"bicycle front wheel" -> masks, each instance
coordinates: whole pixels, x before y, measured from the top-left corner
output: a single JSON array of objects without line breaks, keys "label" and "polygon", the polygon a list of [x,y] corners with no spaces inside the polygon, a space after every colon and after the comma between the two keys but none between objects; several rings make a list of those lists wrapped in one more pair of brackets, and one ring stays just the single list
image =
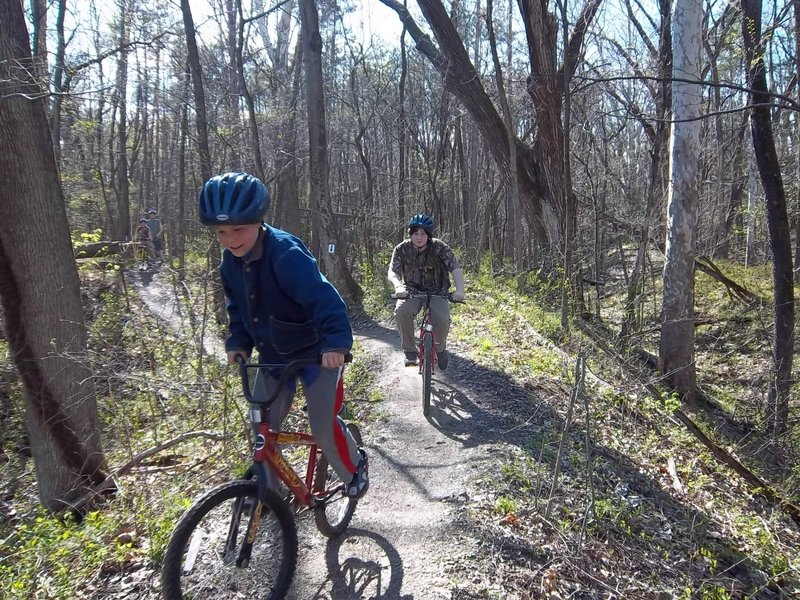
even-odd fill
[{"label": "bicycle front wheel", "polygon": [[[297,560],[297,534],[294,520],[284,502],[274,492],[268,492],[259,505],[257,501],[258,489],[255,481],[238,480],[225,483],[213,489],[196,501],[180,519],[167,546],[162,569],[163,597],[169,600],[188,598],[195,600],[228,597],[261,598],[276,600],[285,596],[291,583]],[[253,536],[248,536],[248,531],[255,531]],[[253,510],[258,505],[261,510]]]},{"label": "bicycle front wheel", "polygon": [[433,344],[432,340],[432,336],[428,334],[423,337],[423,367],[422,371],[423,379],[423,413],[426,417],[430,414],[431,391],[432,365],[432,348]]},{"label": "bicycle front wheel", "polygon": [[[334,538],[346,530],[355,512],[358,500],[354,498],[347,496],[344,489],[340,492],[336,492],[323,504],[314,507],[315,522],[320,532],[327,537]],[[319,493],[330,490],[342,485],[341,480],[323,455],[318,462],[315,471],[313,489],[314,493]],[[354,423],[348,423],[347,427],[359,447],[362,447],[362,437],[359,429]],[[348,482],[343,482],[346,487]]]}]

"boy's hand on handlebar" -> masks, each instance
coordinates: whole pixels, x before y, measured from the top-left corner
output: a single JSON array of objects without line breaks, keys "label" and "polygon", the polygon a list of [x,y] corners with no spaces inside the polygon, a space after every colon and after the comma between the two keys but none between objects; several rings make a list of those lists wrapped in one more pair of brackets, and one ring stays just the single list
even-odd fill
[{"label": "boy's hand on handlebar", "polygon": [[402,299],[407,297],[408,295],[407,289],[403,286],[399,286],[395,288],[395,292],[393,296],[398,299]]},{"label": "boy's hand on handlebar", "polygon": [[242,350],[232,350],[227,352],[228,364],[237,364],[237,356],[241,356],[246,361],[249,357],[249,353]]},{"label": "boy's hand on handlebar", "polygon": [[344,365],[345,361],[345,353],[341,352],[332,351],[323,353],[321,357],[321,363],[323,368],[332,368],[330,369],[338,368]]},{"label": "boy's hand on handlebar", "polygon": [[465,298],[465,293],[456,291],[451,294],[451,299],[456,302],[463,302]]}]

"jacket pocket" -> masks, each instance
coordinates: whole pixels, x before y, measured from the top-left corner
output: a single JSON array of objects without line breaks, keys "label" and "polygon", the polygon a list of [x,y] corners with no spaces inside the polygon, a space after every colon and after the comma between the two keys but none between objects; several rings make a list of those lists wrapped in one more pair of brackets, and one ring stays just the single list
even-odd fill
[{"label": "jacket pocket", "polygon": [[283,321],[278,319],[270,315],[269,327],[274,349],[281,355],[291,355],[308,352],[317,347],[320,342],[319,336],[312,322],[298,323]]}]

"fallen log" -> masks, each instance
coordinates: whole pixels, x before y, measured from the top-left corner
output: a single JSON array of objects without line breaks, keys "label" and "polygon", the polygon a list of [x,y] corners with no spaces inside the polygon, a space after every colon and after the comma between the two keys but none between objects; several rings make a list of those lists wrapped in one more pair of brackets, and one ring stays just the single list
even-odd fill
[{"label": "fallen log", "polygon": [[94,242],[76,245],[74,249],[74,255],[76,259],[97,257],[115,255],[123,253],[127,247],[126,243],[118,241],[102,240],[104,241]]}]

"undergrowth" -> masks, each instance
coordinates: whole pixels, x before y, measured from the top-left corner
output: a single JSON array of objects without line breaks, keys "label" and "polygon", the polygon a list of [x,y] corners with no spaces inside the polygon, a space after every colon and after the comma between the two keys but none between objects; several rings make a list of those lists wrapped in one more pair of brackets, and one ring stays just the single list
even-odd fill
[{"label": "undergrowth", "polygon": [[[471,503],[462,524],[516,567],[503,586],[514,598],[540,597],[551,591],[566,594],[593,589],[602,592],[610,584],[625,597],[729,598],[778,596],[800,592],[800,534],[785,512],[768,504],[671,416],[681,401],[674,395],[650,396],[643,384],[657,381],[658,374],[634,373],[597,350],[577,330],[562,332],[553,285],[532,275],[522,279],[491,275],[486,267],[468,279],[468,307],[454,311],[454,336],[471,360],[512,375],[521,383],[557,380],[573,385],[574,352],[588,357],[587,392],[588,416],[579,398],[561,460],[559,480],[553,489],[557,451],[562,439],[570,389],[542,400],[556,410],[556,422],[546,419],[539,425],[524,416],[541,410],[536,404],[518,409],[531,434],[528,443],[502,446],[494,450],[501,474],[475,483],[488,497]],[[730,409],[729,415],[692,411],[694,421],[758,473],[767,467],[752,447],[769,447],[757,433],[761,405],[757,387],[765,388],[762,375],[769,367],[770,306],[742,306],[718,282],[698,273],[697,297],[698,315],[705,324],[698,327],[698,378],[708,393],[721,392],[720,405]],[[747,271],[720,265],[734,281],[747,281],[750,289],[769,301],[769,271],[766,267]],[[779,477],[771,479],[785,498],[797,498],[797,462],[784,457]],[[605,289],[602,314],[608,323],[621,323],[621,316],[608,309],[623,307],[624,288]],[[783,457],[796,456],[796,432],[785,439]],[[497,557],[486,569],[498,579]],[[589,477],[587,456],[592,456],[592,472]],[[591,455],[587,454],[586,439],[591,439]],[[744,414],[750,422],[735,425]]]}]

